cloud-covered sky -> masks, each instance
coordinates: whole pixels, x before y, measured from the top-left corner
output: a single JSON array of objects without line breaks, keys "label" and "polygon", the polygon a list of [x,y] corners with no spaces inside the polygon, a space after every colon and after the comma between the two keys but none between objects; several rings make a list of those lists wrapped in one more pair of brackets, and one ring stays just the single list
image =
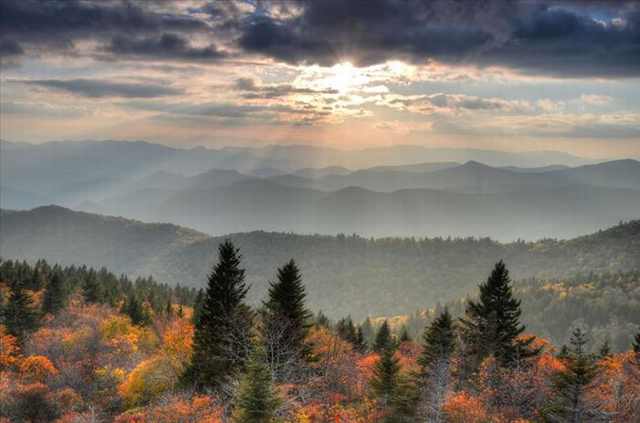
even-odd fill
[{"label": "cloud-covered sky", "polygon": [[593,157],[640,157],[640,1],[431,0],[227,0],[223,1],[195,0],[0,0],[1,137],[6,140],[35,142],[89,139],[140,139],[174,145],[252,145],[306,143],[354,148],[394,144],[486,148],[509,150],[562,150]]}]

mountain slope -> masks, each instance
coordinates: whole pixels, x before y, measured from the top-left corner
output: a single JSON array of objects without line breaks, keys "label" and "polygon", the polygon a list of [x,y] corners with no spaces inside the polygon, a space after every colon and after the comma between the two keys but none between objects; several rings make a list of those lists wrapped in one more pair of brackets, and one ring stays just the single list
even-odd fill
[{"label": "mountain slope", "polygon": [[[321,309],[335,317],[352,313],[357,319],[369,315],[385,315],[400,314],[455,299],[474,291],[497,260],[505,259],[515,278],[568,276],[577,273],[626,271],[640,268],[640,221],[635,221],[582,237],[566,241],[545,240],[533,243],[520,242],[503,244],[487,239],[409,239],[389,238],[373,240],[350,236],[307,236],[282,233],[256,232],[236,234],[216,238],[170,224],[147,224],[130,220],[78,212],[53,206],[24,211],[4,211],[0,217],[0,257],[36,260],[41,257],[53,262],[106,266],[114,271],[136,276],[151,274],[160,281],[204,287],[207,273],[215,258],[217,245],[226,237],[231,238],[241,250],[247,270],[247,277],[252,286],[249,299],[256,304],[263,297],[277,267],[293,257],[299,262],[309,293],[309,301],[314,310]],[[367,191],[345,195],[367,195]]]}]

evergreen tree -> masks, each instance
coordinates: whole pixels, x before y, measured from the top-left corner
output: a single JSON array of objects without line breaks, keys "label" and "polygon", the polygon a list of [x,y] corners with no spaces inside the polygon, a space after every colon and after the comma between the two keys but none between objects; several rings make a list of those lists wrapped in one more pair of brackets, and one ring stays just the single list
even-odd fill
[{"label": "evergreen tree", "polygon": [[375,334],[374,331],[371,321],[369,317],[367,317],[360,327],[361,327],[364,340],[367,345],[371,345]]},{"label": "evergreen tree", "polygon": [[42,312],[45,313],[56,314],[65,307],[66,301],[66,296],[65,289],[62,278],[59,272],[54,272],[49,280],[45,290],[42,306]]},{"label": "evergreen tree", "polygon": [[250,330],[251,320],[249,308],[243,303],[249,287],[244,283],[245,271],[240,267],[241,257],[238,251],[228,239],[219,246],[218,261],[209,275],[207,289],[203,299],[200,316],[195,327],[192,361],[184,376],[184,381],[193,383],[197,389],[218,389],[243,367],[250,349]]},{"label": "evergreen tree", "polygon": [[554,421],[572,423],[579,423],[588,421],[600,415],[599,411],[595,405],[589,403],[585,395],[591,383],[597,375],[598,368],[593,356],[585,351],[585,346],[587,342],[585,333],[578,327],[572,335],[567,357],[563,360],[566,368],[558,374],[554,384],[555,401],[550,408],[547,413]]},{"label": "evergreen tree", "polygon": [[305,299],[306,295],[300,272],[294,261],[291,260],[277,271],[277,281],[270,284],[268,299],[264,304],[264,336],[268,341],[265,346],[265,351],[270,362],[275,364],[275,368],[281,365],[287,365],[286,361],[297,361],[296,358],[311,360],[311,347],[306,340],[311,323],[312,315],[305,307]]},{"label": "evergreen tree", "polygon": [[86,303],[95,303],[99,302],[100,298],[100,287],[97,280],[96,272],[92,269],[86,276],[82,286],[83,297]]},{"label": "evergreen tree", "polygon": [[202,310],[203,308],[205,295],[203,290],[199,289],[196,296],[193,307],[192,320],[193,324],[197,327],[200,321],[202,314]]},{"label": "evergreen tree", "polygon": [[360,325],[357,329],[356,334],[356,338],[354,346],[356,351],[363,354],[367,352],[368,346],[364,336],[363,330],[361,326]]},{"label": "evergreen tree", "polygon": [[122,312],[128,316],[131,320],[134,325],[146,325],[150,323],[151,319],[149,315],[142,304],[135,295],[136,294],[131,293],[124,303],[123,306]]},{"label": "evergreen tree", "polygon": [[391,335],[390,329],[387,320],[385,320],[379,329],[376,335],[374,343],[373,348],[375,352],[381,353],[386,350],[392,349],[394,345],[394,341]]},{"label": "evergreen tree", "polygon": [[332,325],[328,317],[320,310],[317,314],[315,318],[315,325],[323,327],[328,328]]},{"label": "evergreen tree", "polygon": [[514,364],[518,360],[537,355],[541,351],[529,347],[535,338],[519,339],[520,335],[524,332],[525,328],[520,322],[521,311],[520,306],[520,301],[513,297],[509,273],[503,261],[498,261],[487,281],[479,286],[480,292],[479,301],[468,301],[465,318],[461,319],[462,333],[466,345],[470,347],[471,352],[477,363],[488,356],[493,355],[500,365],[507,366]]},{"label": "evergreen tree", "polygon": [[634,352],[640,354],[640,331],[635,337],[632,346]]},{"label": "evergreen tree", "polygon": [[442,360],[448,360],[453,352],[455,347],[455,335],[452,317],[446,308],[425,330],[423,336],[423,350],[417,361],[421,367],[423,374],[428,374],[431,368]]},{"label": "evergreen tree", "polygon": [[612,355],[608,339],[605,339],[599,351],[599,356],[601,359],[608,358]]},{"label": "evergreen tree", "polygon": [[399,374],[400,368],[399,361],[394,355],[394,348],[387,347],[381,350],[380,358],[374,367],[373,376],[370,383],[373,391],[384,407],[390,405],[397,391],[399,383]]},{"label": "evergreen tree", "polygon": [[6,307],[4,309],[4,320],[8,333],[16,337],[20,343],[23,343],[27,334],[33,331],[37,328],[39,321],[30,296],[25,291],[21,283],[13,282],[10,287],[10,293]]},{"label": "evergreen tree", "polygon": [[401,334],[399,341],[400,343],[407,342],[411,341],[412,340],[410,336],[407,328],[405,324],[402,329]]},{"label": "evergreen tree", "polygon": [[171,302],[171,298],[170,297],[167,301],[166,307],[165,310],[166,316],[168,319],[172,319],[173,315],[173,307]]},{"label": "evergreen tree", "polygon": [[234,404],[233,423],[268,423],[275,422],[275,414],[281,402],[273,386],[270,372],[265,363],[264,351],[257,347],[246,364],[246,371],[241,380],[238,394]]},{"label": "evergreen tree", "polygon": [[444,403],[450,379],[451,358],[455,347],[455,335],[453,321],[446,307],[443,312],[424,330],[423,339],[423,351],[417,361],[421,368],[416,381],[419,389],[418,413],[422,420],[437,423],[444,422],[444,416],[442,408]]},{"label": "evergreen tree", "polygon": [[354,346],[356,342],[357,333],[356,329],[350,316],[342,319],[336,324],[336,331],[338,335],[344,340],[351,343]]},{"label": "evergreen tree", "polygon": [[184,316],[184,312],[182,303],[181,305],[180,303],[178,309],[177,313],[177,317],[180,319],[182,319]]}]

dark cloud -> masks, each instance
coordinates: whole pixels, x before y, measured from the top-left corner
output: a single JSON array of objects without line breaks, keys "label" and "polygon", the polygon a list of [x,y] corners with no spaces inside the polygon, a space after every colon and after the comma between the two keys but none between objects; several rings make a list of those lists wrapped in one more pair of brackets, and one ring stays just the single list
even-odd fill
[{"label": "dark cloud", "polygon": [[21,43],[27,43],[38,49],[44,47],[71,48],[77,40],[90,38],[109,37],[116,33],[130,35],[171,31],[186,32],[207,30],[207,26],[204,22],[189,15],[165,13],[161,13],[153,10],[154,2],[106,1],[68,0],[0,0],[0,35],[16,39]]},{"label": "dark cloud", "polygon": [[235,81],[234,88],[237,90],[244,92],[243,98],[250,99],[272,99],[287,96],[293,94],[337,94],[339,91],[330,89],[324,90],[316,90],[308,88],[301,88],[295,87],[289,84],[282,84],[260,85],[256,84],[255,80],[251,78],[239,78]]},{"label": "dark cloud", "polygon": [[0,58],[5,57],[13,57],[23,55],[24,51],[20,45],[14,40],[4,39],[0,39]]},{"label": "dark cloud", "polygon": [[81,96],[93,98],[112,97],[141,98],[150,98],[177,95],[182,93],[181,90],[163,85],[146,83],[142,84],[138,83],[125,83],[102,80],[86,79],[72,79],[68,80],[50,79],[36,80],[14,81],[29,85],[42,87],[66,92]]},{"label": "dark cloud", "polygon": [[188,61],[214,61],[227,56],[224,52],[219,51],[213,44],[206,47],[192,47],[187,40],[177,34],[169,33],[165,33],[158,37],[149,37],[138,39],[122,36],[115,36],[107,50],[117,55],[124,56],[131,56],[139,58],[162,59]]},{"label": "dark cloud", "polygon": [[[534,73],[553,74],[557,76],[640,76],[640,7],[634,2],[600,2],[597,9],[592,3],[575,1],[547,1],[483,0],[471,2],[460,0],[377,0],[346,2],[341,0],[298,0],[302,13],[282,18],[275,14],[260,13],[245,22],[239,44],[243,49],[289,63],[314,63],[328,65],[347,60],[359,65],[378,63],[390,59],[400,59],[415,62],[434,60],[450,63],[469,63],[483,66],[500,65]],[[264,1],[266,11],[282,2]]]}]

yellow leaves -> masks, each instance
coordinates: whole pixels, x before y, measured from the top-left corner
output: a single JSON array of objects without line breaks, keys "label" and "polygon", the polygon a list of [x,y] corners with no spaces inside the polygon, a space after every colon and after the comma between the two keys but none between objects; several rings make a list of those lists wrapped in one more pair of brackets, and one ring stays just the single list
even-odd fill
[{"label": "yellow leaves", "polygon": [[141,405],[153,399],[173,387],[177,379],[176,375],[166,357],[162,356],[157,356],[140,363],[127,377],[123,383],[119,385],[118,391],[129,406]]},{"label": "yellow leaves", "polygon": [[13,336],[7,333],[5,325],[0,325],[0,371],[7,369],[17,364],[20,356],[20,351],[17,343],[17,339]]},{"label": "yellow leaves", "polygon": [[194,326],[188,321],[183,319],[174,321],[167,329],[163,336],[163,343],[162,348],[164,353],[179,374],[191,360]]},{"label": "yellow leaves", "polygon": [[34,356],[29,356],[22,361],[19,367],[20,374],[23,381],[30,383],[43,383],[47,381],[47,379],[58,374],[58,371],[48,358],[43,356],[36,355]]},{"label": "yellow leaves", "polygon": [[154,333],[149,329],[133,325],[128,317],[119,315],[115,315],[110,317],[101,323],[100,330],[102,341],[109,346],[120,352],[125,352],[134,353],[140,350],[145,351],[152,351],[157,345],[158,340]]}]

